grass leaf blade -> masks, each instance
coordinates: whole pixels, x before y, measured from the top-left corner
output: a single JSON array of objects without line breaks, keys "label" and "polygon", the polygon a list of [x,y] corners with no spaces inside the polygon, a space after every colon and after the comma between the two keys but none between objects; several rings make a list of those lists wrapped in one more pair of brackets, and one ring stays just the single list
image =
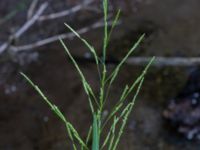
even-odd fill
[{"label": "grass leaf blade", "polygon": [[113,22],[110,30],[108,35],[107,46],[109,42],[113,31],[115,27],[116,26],[120,16],[121,11],[120,8],[117,12],[117,13]]},{"label": "grass leaf blade", "polygon": [[72,31],[84,44],[88,47],[90,51],[93,55],[95,59],[95,61],[97,65],[98,68],[99,66],[98,67],[99,61],[99,59],[97,54],[93,46],[92,46],[83,38],[70,26],[66,23],[64,23],[66,27]]},{"label": "grass leaf blade", "polygon": [[[94,92],[93,92],[91,87],[90,86],[87,82],[84,75],[83,74],[77,63],[74,59],[70,52],[69,51],[67,47],[64,43],[63,40],[60,39],[60,41],[68,55],[72,61],[78,72],[81,78],[82,83],[85,91],[88,96],[88,98],[90,106],[92,113],[94,112],[94,108],[93,103],[90,97],[90,95],[91,93],[93,97],[94,96]],[[96,99],[95,97],[94,99]]]},{"label": "grass leaf blade", "polygon": [[106,81],[110,80],[109,84],[111,85],[114,81],[121,67],[125,62],[127,59],[138,46],[144,38],[145,34],[143,34],[134,45],[130,50],[121,61],[117,66],[113,72],[107,79]]}]

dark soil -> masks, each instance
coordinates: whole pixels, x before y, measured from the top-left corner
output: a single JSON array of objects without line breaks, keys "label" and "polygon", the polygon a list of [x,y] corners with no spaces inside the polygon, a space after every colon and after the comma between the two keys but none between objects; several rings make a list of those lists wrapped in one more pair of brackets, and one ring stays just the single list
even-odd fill
[{"label": "dark soil", "polygon": [[[84,92],[78,75],[72,64],[68,59],[59,43],[58,42],[45,48],[39,49],[39,56],[23,66],[11,61],[1,62],[0,67],[0,149],[5,150],[62,150],[71,149],[63,124],[55,116],[34,90],[19,74],[21,70],[28,75],[44,92],[55,104],[59,106],[66,116],[74,125],[84,138],[91,121],[90,111],[88,105],[87,98]],[[116,33],[112,39],[109,51],[109,56],[121,58],[142,32],[147,32],[147,36],[142,45],[136,53],[136,55],[147,56],[198,56],[200,45],[200,29],[199,31],[200,21],[199,14],[200,4],[199,0],[181,0],[145,0],[137,5],[138,7],[134,14],[124,15],[124,24],[117,28]],[[191,68],[177,67],[172,67],[158,68],[152,67],[146,77],[144,86],[129,120],[125,134],[118,149],[131,150],[198,150],[200,146],[199,142],[186,140],[174,132],[170,130],[162,116],[163,111],[170,99],[176,96],[185,83]],[[109,104],[113,104],[115,99],[122,89],[124,84],[132,82],[139,74],[143,68],[129,65],[126,65],[120,73],[118,80],[114,85],[112,89],[114,93],[110,99]],[[81,63],[80,66],[97,93],[98,90],[98,76],[93,63]],[[77,40],[67,41],[73,54],[82,56],[88,50]],[[100,52],[101,36],[100,31],[96,31],[83,36],[88,38]],[[33,54],[32,52],[24,55],[23,59]],[[114,64],[110,65],[111,70]]]}]

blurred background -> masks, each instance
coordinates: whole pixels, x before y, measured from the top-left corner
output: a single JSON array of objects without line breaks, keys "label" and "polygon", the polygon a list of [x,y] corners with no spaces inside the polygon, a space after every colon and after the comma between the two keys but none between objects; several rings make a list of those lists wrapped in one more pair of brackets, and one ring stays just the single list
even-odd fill
[{"label": "blurred background", "polygon": [[[98,92],[98,75],[94,64],[86,47],[64,26],[64,22],[68,23],[97,49],[99,55],[101,55],[103,31],[102,1],[98,0],[0,0],[0,7],[0,149],[5,150],[62,150],[71,149],[69,140],[66,134],[64,126],[51,111],[34,90],[22,77],[18,72],[23,71],[34,81],[55,104],[59,106],[66,116],[74,125],[84,138],[85,137],[91,120],[91,116],[86,95],[83,90],[78,74],[66,55],[58,40],[59,36],[64,39],[74,57],[79,63],[84,73],[96,92]],[[108,66],[110,71],[144,32],[146,34],[145,39],[130,58],[120,73],[117,81],[112,88],[112,94],[107,108],[109,109],[118,97],[125,84],[133,81],[141,72],[147,59],[152,56],[157,56],[158,58],[151,68],[146,77],[145,83],[128,123],[125,134],[118,149],[125,150],[199,150],[200,144],[200,108],[197,95],[200,88],[199,74],[198,70],[200,51],[200,0],[109,0],[109,23],[113,20],[114,15],[120,8],[122,12],[120,20],[112,35],[108,50]],[[194,93],[196,95],[194,103]]]}]

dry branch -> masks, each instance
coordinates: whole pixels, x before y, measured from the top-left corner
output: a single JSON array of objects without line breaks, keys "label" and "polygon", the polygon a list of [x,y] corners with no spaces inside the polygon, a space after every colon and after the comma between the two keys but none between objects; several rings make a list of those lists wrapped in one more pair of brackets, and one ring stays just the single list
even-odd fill
[{"label": "dry branch", "polygon": [[[22,34],[24,34],[30,27],[34,25],[36,21],[43,21],[51,19],[55,19],[57,18],[66,16],[79,11],[84,8],[88,8],[91,3],[95,1],[93,0],[86,0],[81,4],[73,7],[68,10],[62,11],[57,13],[53,13],[49,15],[47,15],[41,16],[44,11],[47,7],[48,3],[46,2],[41,5],[37,11],[35,11],[36,6],[38,2],[38,0],[33,0],[32,3],[31,3],[27,13],[27,19],[28,19],[22,27],[12,35],[9,36],[8,41],[7,41],[0,46],[0,54],[2,54],[6,49],[10,49],[16,51],[23,51],[31,49],[48,44],[53,42],[57,40],[59,36],[65,38],[71,38],[75,36],[70,33],[57,35],[56,35],[40,41],[38,41],[32,44],[28,44],[23,46],[13,46],[12,43],[15,40],[20,38]],[[83,33],[88,32],[89,29],[94,27],[86,27],[81,29],[80,30],[80,34]]]},{"label": "dry branch", "polygon": [[15,37],[13,38],[18,38],[25,32],[37,21],[40,16],[44,11],[47,7],[48,5],[48,3],[46,2],[44,3],[43,3],[33,17],[24,24],[13,36]]},{"label": "dry branch", "polygon": [[29,8],[27,15],[27,19],[29,20],[33,15],[37,5],[38,1],[39,0],[33,0]]},{"label": "dry branch", "polygon": [[[152,65],[157,66],[187,66],[200,65],[200,57],[190,57],[186,58],[182,57],[156,57],[156,59]],[[141,65],[143,66],[147,64],[151,58],[149,57],[132,57],[127,60],[127,64],[134,65]]]},{"label": "dry branch", "polygon": [[[71,39],[75,37],[76,36],[75,34],[70,32],[70,33],[61,34],[53,36],[49,38],[44,39],[31,44],[20,46],[13,46],[12,45],[11,50],[15,52],[19,52],[23,51],[32,50],[39,47],[52,43],[58,40],[60,39],[58,38],[65,39]],[[104,21],[103,23],[102,19],[99,21],[98,21],[95,23],[89,26],[82,28],[76,31],[80,34],[83,34],[92,30],[93,29],[99,28],[104,26]],[[112,24],[111,20],[109,23],[108,21],[108,25],[111,25]]]},{"label": "dry branch", "polygon": [[79,11],[85,7],[89,5],[93,2],[95,1],[93,0],[88,0],[83,3],[79,5],[77,5],[67,10],[62,11],[55,13],[50,14],[48,15],[40,16],[38,19],[38,21],[42,21],[55,19],[66,16],[70,14],[75,13]]},{"label": "dry branch", "polygon": [[48,5],[48,3],[46,2],[42,4],[36,12],[34,16],[33,14],[33,17],[26,22],[25,23],[21,28],[8,38],[8,41],[1,45],[0,48],[0,54],[2,53],[9,47],[13,40],[17,39],[29,29],[37,20],[47,7]]}]

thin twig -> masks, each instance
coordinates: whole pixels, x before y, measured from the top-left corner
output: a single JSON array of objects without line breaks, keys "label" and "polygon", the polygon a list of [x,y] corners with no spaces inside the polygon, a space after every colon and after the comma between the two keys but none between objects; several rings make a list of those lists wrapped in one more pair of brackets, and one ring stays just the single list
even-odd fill
[{"label": "thin twig", "polygon": [[27,15],[27,20],[29,20],[33,15],[37,5],[38,1],[39,0],[33,0],[29,8]]},{"label": "thin twig", "polygon": [[[190,57],[186,58],[182,57],[156,57],[156,58],[153,64],[151,65],[158,66],[187,66],[200,65],[200,57]],[[141,65],[143,66],[147,64],[151,58],[152,57],[132,57],[127,60],[127,64],[134,65]]]},{"label": "thin twig", "polygon": [[40,16],[38,19],[38,21],[41,21],[50,20],[66,16],[73,13],[77,12],[84,8],[84,7],[89,5],[93,2],[95,1],[93,0],[87,0],[87,1],[79,5],[77,5],[67,10],[62,11],[55,13],[50,14],[48,15]]},{"label": "thin twig", "polygon": [[4,43],[0,46],[0,54],[4,52],[10,45],[14,39],[17,39],[23,34],[36,22],[39,17],[47,7],[48,5],[48,3],[46,2],[42,4],[36,12],[34,16],[29,20],[26,22],[25,23],[21,28],[8,38],[8,41]]},{"label": "thin twig", "polygon": [[[165,67],[169,66],[174,67],[180,66],[178,67],[186,67],[191,66],[200,65],[200,57],[166,57],[162,57],[158,56],[160,57],[155,57],[155,61],[150,65],[152,65],[156,67]],[[125,63],[129,65],[136,66],[146,66],[152,58],[153,57],[129,57]],[[79,56],[74,55],[73,57],[75,58],[77,62],[86,63],[95,63],[95,59],[93,57]],[[120,59],[114,58],[108,58],[105,64],[116,65],[120,63]]]},{"label": "thin twig", "polygon": [[43,3],[33,17],[24,24],[14,35],[14,38],[18,38],[25,32],[35,23],[46,8],[47,8],[48,4],[46,1],[45,3]]},{"label": "thin twig", "polygon": [[[65,39],[71,39],[75,37],[75,34],[70,32],[70,33],[61,34],[53,36],[49,38],[44,39],[31,44],[20,46],[11,46],[11,50],[17,52],[25,51],[30,50],[46,45],[54,42],[58,40],[60,39],[58,38]],[[76,33],[83,34],[92,30],[93,29],[99,28],[104,26],[104,23],[102,22],[102,18],[100,21],[98,21],[95,23],[89,26],[82,28],[76,31],[78,32]],[[111,20],[109,23],[108,21],[108,25],[111,25],[112,24]]]}]

